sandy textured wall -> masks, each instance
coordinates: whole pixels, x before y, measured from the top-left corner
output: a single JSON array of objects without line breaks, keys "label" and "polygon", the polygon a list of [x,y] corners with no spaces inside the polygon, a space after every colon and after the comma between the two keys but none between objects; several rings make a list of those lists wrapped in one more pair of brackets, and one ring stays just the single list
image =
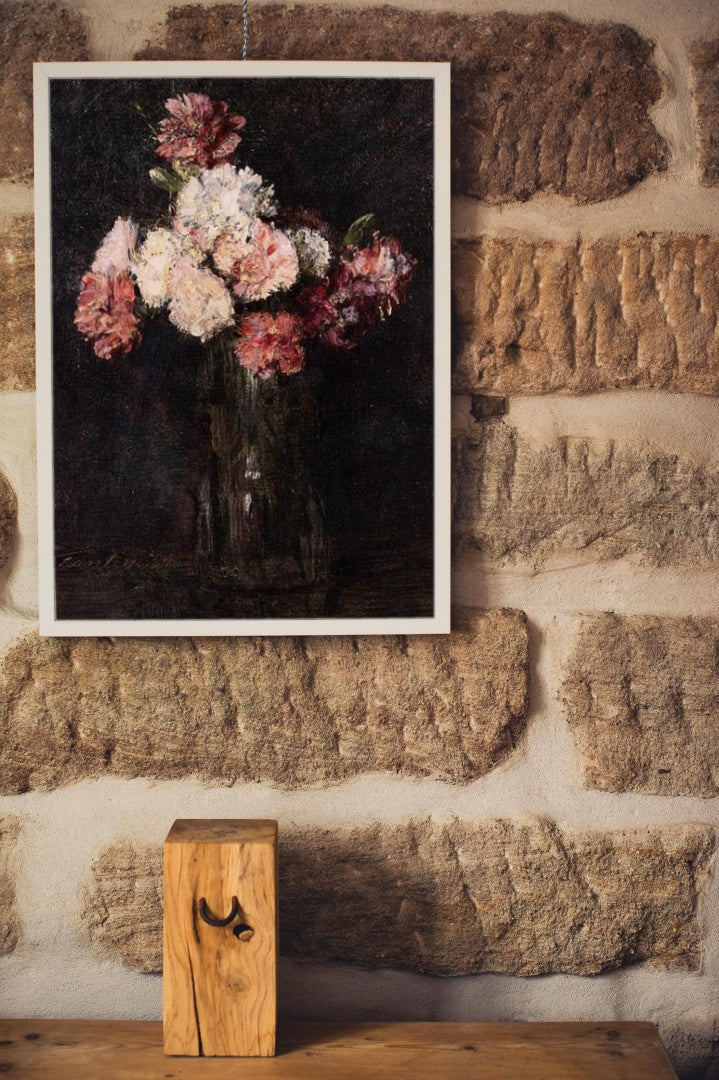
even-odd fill
[{"label": "sandy textured wall", "polygon": [[235,642],[38,642],[36,632],[30,63],[35,59],[237,58],[241,47],[240,7],[94,0],[66,5],[0,5],[0,312],[0,558],[3,576],[0,627],[0,1011],[6,1015],[152,1017],[159,1015],[160,844],[177,816],[277,816],[283,838],[283,1013],[289,1016],[490,1019],[643,1018],[658,1022],[683,1078],[719,1076],[719,899],[712,869],[719,786],[719,399],[719,12],[712,1],[517,3],[403,4],[368,15],[363,5],[282,7],[251,4],[250,57],[452,59],[454,67],[456,373],[454,388],[456,629],[449,639],[396,641]]}]

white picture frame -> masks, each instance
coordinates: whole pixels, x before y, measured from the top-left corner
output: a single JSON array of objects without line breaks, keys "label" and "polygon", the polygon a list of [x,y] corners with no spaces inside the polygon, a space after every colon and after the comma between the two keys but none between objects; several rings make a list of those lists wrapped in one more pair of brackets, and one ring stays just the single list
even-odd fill
[{"label": "white picture frame", "polygon": [[[43,63],[34,65],[35,167],[37,386],[40,602],[40,633],[47,636],[185,636],[379,634],[423,634],[446,633],[450,630],[450,163],[450,64],[440,63],[230,62]],[[127,131],[108,130],[106,147],[100,137],[90,142],[90,131],[100,131],[100,114],[110,100],[114,108],[124,92],[139,85],[144,100],[157,89],[158,113],[162,111],[168,83],[176,95],[204,92],[203,87],[227,84],[230,109],[245,108],[229,90],[246,87],[258,110],[264,108],[262,134],[267,155],[272,152],[272,94],[281,96],[286,119],[290,95],[315,94],[313,100],[317,115],[326,116],[317,104],[316,87],[329,86],[343,109],[357,87],[366,91],[355,100],[369,101],[375,88],[394,102],[406,91],[410,98],[415,91],[427,105],[423,131],[406,132],[402,115],[393,129],[393,116],[380,113],[381,100],[364,110],[360,119],[379,115],[383,122],[369,151],[367,136],[362,144],[362,159],[343,174],[351,204],[356,187],[361,187],[390,156],[392,138],[406,138],[407,145],[421,145],[431,193],[426,223],[427,235],[418,233],[418,214],[411,191],[404,199],[407,215],[423,250],[431,252],[431,266],[419,267],[413,276],[417,280],[431,271],[431,318],[421,332],[430,337],[432,356],[424,358],[425,370],[430,371],[431,387],[427,379],[415,405],[400,401],[402,444],[396,458],[407,463],[410,490],[406,490],[401,471],[394,479],[378,475],[378,483],[387,483],[387,491],[376,495],[378,510],[373,510],[372,476],[363,475],[361,487],[370,494],[368,500],[354,493],[359,514],[369,518],[363,527],[371,530],[376,519],[379,541],[394,549],[377,557],[378,570],[371,562],[371,541],[367,541],[369,554],[358,556],[357,565],[365,558],[372,567],[367,586],[355,566],[345,521],[343,541],[351,549],[343,550],[345,585],[336,586],[336,571],[327,571],[327,596],[335,590],[332,601],[324,601],[322,587],[316,590],[319,599],[303,600],[311,610],[294,611],[295,600],[283,596],[281,586],[273,590],[259,585],[255,596],[250,585],[242,584],[242,599],[235,604],[232,593],[236,578],[224,576],[220,585],[205,588],[206,562],[199,571],[189,555],[190,565],[180,573],[172,559],[184,564],[173,548],[167,580],[173,582],[163,594],[165,563],[155,561],[143,566],[141,558],[117,529],[123,512],[141,521],[142,505],[134,506],[135,490],[131,481],[124,487],[114,473],[106,491],[103,487],[101,457],[113,470],[113,445],[102,444],[102,426],[111,415],[113,425],[127,406],[107,374],[118,372],[132,390],[134,402],[147,400],[161,383],[159,376],[149,383],[134,383],[135,371],[124,354],[116,361],[90,355],[90,345],[70,319],[67,296],[73,280],[77,289],[83,276],[78,253],[88,247],[89,231],[95,248],[99,246],[109,221],[105,198],[115,198],[117,216],[127,218],[137,212],[132,205],[119,205],[123,200],[107,190],[116,179],[118,191],[124,190],[119,173],[134,154],[135,141],[123,151],[122,141]],[[124,478],[133,459],[144,477],[153,466],[155,450],[146,430],[134,445],[123,427]],[[353,457],[365,475],[381,457],[362,423],[351,437],[357,441]],[[376,418],[380,435],[387,429],[392,399],[385,385],[385,396],[375,410],[370,391],[366,391],[368,416]],[[418,539],[411,540],[412,497],[422,508],[427,536],[422,538],[422,558],[416,555]],[[401,234],[405,216],[402,221],[382,221],[381,226],[357,244],[382,244],[384,235]],[[383,300],[386,323],[373,322],[372,331],[382,351],[382,333],[394,334],[394,304]],[[401,532],[389,532],[385,542],[380,535],[384,519],[395,513],[409,537],[405,553]],[[345,464],[328,483],[330,492],[343,491],[342,475],[350,478],[347,488],[354,492],[352,467]],[[300,154],[321,125],[315,125],[303,140],[301,131],[294,132],[286,153]],[[412,428],[411,416],[418,415],[417,432],[431,427],[431,446],[412,442],[420,437]],[[147,167],[163,167],[168,163],[155,156],[158,144],[150,139]],[[395,336],[393,348],[398,364],[403,364],[402,378],[406,378],[407,356]],[[251,146],[253,117],[248,115],[240,149]],[[334,424],[328,446],[342,445],[334,403]],[[389,570],[384,584],[382,559],[398,564],[401,572],[393,577]],[[334,120],[328,111],[328,124],[336,123],[338,132],[346,130],[346,114]],[[144,492],[149,517],[155,522],[157,506]],[[98,404],[94,414],[82,395],[84,387]],[[111,180],[94,184],[91,173],[100,171]],[[329,167],[327,160],[315,160],[319,176]],[[81,185],[85,175],[87,194],[81,197],[72,185]],[[117,536],[118,553],[108,548],[104,526],[111,542]],[[350,359],[363,378],[356,349]],[[335,547],[325,561],[340,564]],[[282,177],[266,175],[266,182],[279,181],[278,188],[282,188]],[[142,123],[157,121],[144,110],[141,116]],[[399,192],[404,178],[400,169],[395,170]],[[429,479],[421,492],[419,481],[424,474]],[[431,124],[431,147],[427,140],[427,124]],[[81,404],[76,417],[71,406],[73,402]],[[326,497],[317,500],[325,514]],[[287,158],[289,165],[281,174],[290,173],[292,157]],[[97,389],[95,371],[104,388]],[[92,430],[93,415],[97,417],[97,430]],[[422,459],[424,472],[413,462]],[[71,161],[77,174],[69,177]],[[307,175],[306,163],[297,175]],[[63,375],[63,363],[73,375]],[[187,574],[187,592],[184,587],[182,574]],[[141,422],[151,429],[151,424],[145,416]],[[151,525],[160,536],[160,524]],[[215,604],[213,588],[221,598]],[[190,600],[197,590],[200,601]],[[72,368],[71,357],[80,356]],[[108,395],[113,398],[114,405],[107,404]],[[411,298],[415,280],[408,289]],[[85,347],[87,356],[76,351]],[[348,516],[352,508],[341,508]],[[96,209],[97,229],[93,232]],[[401,504],[404,518],[396,507]],[[152,541],[145,541],[149,552]],[[259,132],[259,120],[253,131]],[[183,445],[182,452],[191,459]]]}]

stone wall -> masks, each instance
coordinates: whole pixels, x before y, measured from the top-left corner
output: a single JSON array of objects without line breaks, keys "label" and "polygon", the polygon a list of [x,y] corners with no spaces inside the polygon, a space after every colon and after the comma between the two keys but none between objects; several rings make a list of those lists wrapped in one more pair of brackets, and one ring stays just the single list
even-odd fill
[{"label": "stone wall", "polygon": [[448,638],[48,641],[37,636],[34,416],[31,62],[40,59],[227,59],[241,55],[241,6],[152,0],[17,3],[0,0],[0,313],[0,965],[0,1014],[18,1016],[156,1017],[160,1010],[161,843],[175,817],[277,817],[281,833],[282,1015],[312,1018],[481,1019],[648,1019],[658,1023],[684,1080],[719,1077],[719,897],[712,870],[719,811],[719,336],[719,13],[713,0],[565,3],[457,1],[403,0],[395,7],[251,4],[250,57],[453,61],[454,406],[454,630]]}]

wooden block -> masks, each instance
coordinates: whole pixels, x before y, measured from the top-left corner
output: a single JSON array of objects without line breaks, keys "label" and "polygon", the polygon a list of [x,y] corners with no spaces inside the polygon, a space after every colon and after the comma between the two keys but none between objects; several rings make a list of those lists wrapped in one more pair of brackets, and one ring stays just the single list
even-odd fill
[{"label": "wooden block", "polygon": [[[275,1052],[277,993],[277,821],[266,820],[187,819],[175,821],[164,845],[163,981],[163,1025],[165,1054],[182,1056],[272,1056]],[[211,925],[210,919],[226,925]]]}]

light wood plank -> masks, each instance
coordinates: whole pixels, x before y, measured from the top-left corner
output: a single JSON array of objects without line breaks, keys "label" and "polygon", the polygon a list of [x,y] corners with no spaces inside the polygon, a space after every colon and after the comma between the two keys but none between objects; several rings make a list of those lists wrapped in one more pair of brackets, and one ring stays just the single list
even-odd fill
[{"label": "light wood plank", "polygon": [[192,1080],[372,1080],[503,1080],[516,1077],[532,1080],[677,1080],[653,1025],[646,1023],[545,1023],[485,1024],[463,1023],[286,1024],[280,1027],[277,1057],[270,1060],[248,1059],[202,1060],[164,1057],[162,1043],[162,1026],[158,1023],[95,1021],[0,1021],[0,1064],[11,1080]]},{"label": "light wood plank", "polygon": [[171,828],[166,841],[173,844],[186,843],[193,845],[204,843],[264,843],[275,844],[277,835],[277,821],[272,819],[177,819]]},{"label": "light wood plank", "polygon": [[[167,1055],[200,1056],[270,1056],[275,1050],[277,991],[277,822],[262,820],[180,820],[172,827],[164,847],[163,992],[164,1047]],[[227,926],[210,926],[201,916],[203,899],[210,916],[221,920],[231,912],[233,896],[238,898],[241,911]],[[241,932],[243,923],[250,928]]]}]

